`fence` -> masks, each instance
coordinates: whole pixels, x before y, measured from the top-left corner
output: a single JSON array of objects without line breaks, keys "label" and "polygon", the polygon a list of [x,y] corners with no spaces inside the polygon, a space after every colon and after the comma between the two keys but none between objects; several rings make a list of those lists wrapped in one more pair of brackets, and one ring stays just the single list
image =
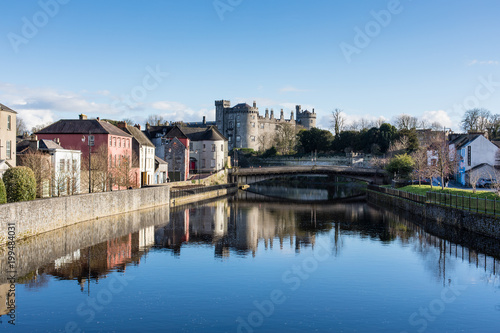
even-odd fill
[{"label": "fence", "polygon": [[187,189],[173,190],[171,190],[170,194],[170,198],[173,199],[204,193],[214,191],[236,187],[237,187],[237,184],[233,183],[235,184],[227,184],[211,186],[207,186],[191,187]]},{"label": "fence", "polygon": [[427,192],[425,196],[423,195],[415,194],[391,188],[387,188],[370,185],[369,184],[368,189],[374,191],[399,197],[423,204],[430,203],[479,213],[483,213],[496,216],[500,214],[500,202],[495,199],[472,197],[471,195],[467,196],[449,193],[431,192]]}]

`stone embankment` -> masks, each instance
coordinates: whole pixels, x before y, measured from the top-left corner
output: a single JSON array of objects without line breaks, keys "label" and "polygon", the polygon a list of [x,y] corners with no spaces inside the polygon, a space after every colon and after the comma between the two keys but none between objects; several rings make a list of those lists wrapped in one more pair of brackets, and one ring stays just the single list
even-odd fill
[{"label": "stone embankment", "polygon": [[409,212],[414,215],[440,225],[450,226],[458,229],[476,233],[485,236],[500,239],[500,220],[494,216],[485,214],[468,211],[426,202],[421,202],[421,200],[413,200],[410,194],[406,198],[377,191],[374,186],[370,186],[367,191],[367,201],[372,204],[388,209],[398,208]]}]

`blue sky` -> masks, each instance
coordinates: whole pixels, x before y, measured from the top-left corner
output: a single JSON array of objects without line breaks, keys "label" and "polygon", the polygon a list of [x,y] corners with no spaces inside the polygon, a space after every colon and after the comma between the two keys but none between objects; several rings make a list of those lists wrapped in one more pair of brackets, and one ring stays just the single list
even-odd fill
[{"label": "blue sky", "polygon": [[141,124],[149,114],[162,114],[166,120],[200,121],[203,114],[210,120],[214,119],[214,100],[229,99],[231,103],[256,101],[263,115],[265,108],[284,109],[287,118],[296,103],[316,110],[319,127],[329,128],[331,110],[341,108],[349,122],[363,117],[371,119],[382,117],[389,121],[403,113],[441,123],[457,131],[465,109],[483,107],[500,114],[500,20],[500,1],[428,1],[418,0],[364,1],[234,0],[144,1],[42,0],[37,1],[1,1],[2,22],[0,28],[0,102],[16,110],[29,126],[54,121],[61,118],[76,118],[80,112],[95,117],[118,119],[129,118]]}]

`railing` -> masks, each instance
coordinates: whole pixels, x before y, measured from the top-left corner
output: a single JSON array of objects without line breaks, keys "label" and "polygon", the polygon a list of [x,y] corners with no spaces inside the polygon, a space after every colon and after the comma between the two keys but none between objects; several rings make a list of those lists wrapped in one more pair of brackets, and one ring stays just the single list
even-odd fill
[{"label": "railing", "polygon": [[367,188],[370,190],[399,197],[419,203],[424,204],[426,203],[426,196],[421,195],[407,192],[391,188],[380,187],[378,186],[373,185],[369,184]]},{"label": "railing", "polygon": [[482,213],[495,216],[500,215],[500,200],[484,198],[472,197],[471,195],[467,196],[450,193],[430,192],[426,192],[426,196],[407,192],[391,188],[386,188],[373,185],[368,185],[367,189],[377,192],[399,197],[419,203],[424,204],[428,203],[433,204],[440,205],[473,212]]},{"label": "railing", "polygon": [[467,196],[460,195],[449,193],[427,192],[426,197],[426,201],[429,203],[437,204],[469,211],[494,215],[500,214],[500,202],[495,199],[482,198]]},{"label": "railing", "polygon": [[221,185],[207,186],[192,187],[188,189],[172,190],[171,190],[170,194],[170,198],[172,199],[199,194],[214,191],[232,188],[237,186],[237,184],[225,184]]}]

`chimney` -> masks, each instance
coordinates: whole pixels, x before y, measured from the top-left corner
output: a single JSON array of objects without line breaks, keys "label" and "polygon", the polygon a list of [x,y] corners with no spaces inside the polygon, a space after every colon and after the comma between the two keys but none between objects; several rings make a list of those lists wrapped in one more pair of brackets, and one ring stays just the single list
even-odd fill
[{"label": "chimney", "polygon": [[203,116],[203,123],[202,121],[203,125],[206,125],[206,118],[207,117]]},{"label": "chimney", "polygon": [[80,120],[86,120],[87,119],[87,115],[83,114],[80,114],[79,117]]},{"label": "chimney", "polygon": [[135,124],[134,127],[139,128],[137,129],[141,130],[141,128],[140,124]]},{"label": "chimney", "polygon": [[293,122],[294,118],[294,113],[295,112],[291,111],[290,121],[291,119]]},{"label": "chimney", "polygon": [[60,144],[60,139],[58,138],[54,138],[53,140],[56,144]]},{"label": "chimney", "polygon": [[312,110],[313,115],[315,112],[314,107]]},{"label": "chimney", "polygon": [[266,107],[265,114],[265,118],[268,118],[269,116],[269,111]]},{"label": "chimney", "polygon": [[100,117],[95,118],[98,120],[96,121],[100,121]]},{"label": "chimney", "polygon": [[280,119],[284,119],[284,112],[282,108],[280,114]]},{"label": "chimney", "polygon": [[253,108],[256,108],[257,107],[256,102],[257,101],[253,101]]},{"label": "chimney", "polygon": [[275,118],[274,117],[274,113],[273,109],[271,109],[270,118],[271,119]]},{"label": "chimney", "polygon": [[[118,122],[116,126],[121,129],[126,129],[127,127],[127,123],[123,121],[119,122]],[[100,119],[98,118],[97,118],[98,120]]]},{"label": "chimney", "polygon": [[38,135],[33,134],[30,136],[29,143],[29,148],[32,150],[38,150],[39,146],[39,142],[37,136]]}]

